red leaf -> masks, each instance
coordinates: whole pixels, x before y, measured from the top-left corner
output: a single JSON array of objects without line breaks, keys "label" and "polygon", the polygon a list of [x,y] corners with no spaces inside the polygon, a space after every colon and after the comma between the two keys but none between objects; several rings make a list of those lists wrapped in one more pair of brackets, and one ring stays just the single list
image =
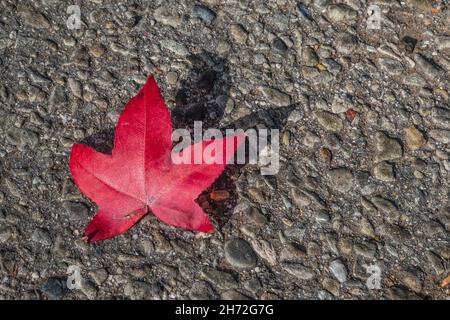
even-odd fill
[{"label": "red leaf", "polygon": [[[147,82],[138,94],[129,101],[119,119],[116,129],[112,155],[102,154],[85,145],[77,144],[73,145],[70,161],[70,168],[74,180],[83,193],[95,202],[100,208],[84,232],[89,242],[107,239],[125,232],[150,211],[165,223],[190,230],[209,232],[213,231],[213,226],[204,211],[195,201],[199,194],[211,185],[225,168],[227,160],[231,159],[239,146],[245,139],[244,134],[221,139],[223,146],[214,155],[214,159],[223,160],[218,164],[173,164],[171,160],[172,139],[171,141],[172,128],[171,117],[153,77],[149,77]],[[199,143],[204,147],[221,140],[205,140]],[[234,143],[232,154],[226,153],[226,144]],[[181,152],[193,153],[197,149],[192,145]]]}]

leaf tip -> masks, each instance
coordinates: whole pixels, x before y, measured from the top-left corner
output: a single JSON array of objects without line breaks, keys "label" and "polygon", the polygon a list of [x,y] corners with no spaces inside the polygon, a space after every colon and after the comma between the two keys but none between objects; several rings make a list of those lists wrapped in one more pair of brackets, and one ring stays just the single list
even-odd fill
[{"label": "leaf tip", "polygon": [[198,232],[199,231],[206,233],[212,233],[216,230],[215,229],[212,223],[208,220],[198,228]]}]

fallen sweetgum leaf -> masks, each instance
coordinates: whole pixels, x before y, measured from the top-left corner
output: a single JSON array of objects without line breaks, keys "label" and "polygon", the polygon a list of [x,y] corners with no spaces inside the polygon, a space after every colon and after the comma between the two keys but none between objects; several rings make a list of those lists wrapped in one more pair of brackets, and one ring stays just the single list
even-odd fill
[{"label": "fallen sweetgum leaf", "polygon": [[[172,126],[171,117],[153,77],[149,77],[147,82],[137,95],[129,101],[119,119],[116,129],[113,149],[111,155],[100,153],[83,144],[75,144],[71,150],[70,167],[73,179],[83,193],[95,202],[99,208],[97,213],[85,230],[84,235],[90,243],[105,239],[124,233],[150,211],[167,224],[191,230],[211,232],[213,227],[206,214],[195,201],[198,196],[215,181],[225,168],[227,162],[231,159],[239,146],[245,139],[245,135],[237,135],[223,138],[219,149],[212,155],[222,164],[185,164],[173,164],[171,160],[172,140]],[[189,152],[193,161],[196,148],[192,145],[180,152]],[[205,140],[198,143],[204,148],[220,140]],[[227,145],[233,143],[232,152],[225,152]]]}]

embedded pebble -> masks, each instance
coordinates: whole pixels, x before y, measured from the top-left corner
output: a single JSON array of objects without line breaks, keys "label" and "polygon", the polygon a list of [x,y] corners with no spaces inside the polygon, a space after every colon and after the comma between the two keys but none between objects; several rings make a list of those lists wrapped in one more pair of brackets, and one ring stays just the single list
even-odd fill
[{"label": "embedded pebble", "polygon": [[203,5],[196,4],[193,8],[193,15],[199,18],[206,23],[211,23],[216,17],[216,15],[214,11],[213,11],[209,8]]},{"label": "embedded pebble", "polygon": [[246,31],[242,25],[238,24],[233,24],[232,26],[231,24],[229,31],[232,38],[239,44],[245,44],[247,40],[248,36],[248,32]]},{"label": "embedded pebble", "polygon": [[339,23],[344,22],[351,22],[357,19],[359,13],[348,6],[344,4],[333,4],[326,7],[326,14],[327,18],[331,20],[333,22]]},{"label": "embedded pebble", "polygon": [[329,268],[330,270],[334,276],[340,283],[344,283],[347,282],[348,274],[347,275],[347,270],[344,264],[339,260],[334,260],[330,263]]},{"label": "embedded pebble", "polygon": [[31,27],[39,29],[48,29],[52,26],[51,25],[49,21],[45,16],[44,14],[31,8],[27,7],[22,7],[18,10],[17,14],[22,20],[24,24]]},{"label": "embedded pebble", "polygon": [[343,123],[341,119],[338,116],[326,111],[315,111],[315,116],[320,125],[325,129],[330,131],[335,132],[339,131],[343,129]]},{"label": "embedded pebble", "polygon": [[375,160],[376,162],[383,161],[395,160],[403,156],[403,149],[399,141],[395,138],[391,138],[382,132],[377,132],[375,135],[375,145],[376,149]]},{"label": "embedded pebble", "polygon": [[259,90],[261,92],[265,99],[267,99],[273,106],[278,107],[288,106],[289,105],[291,100],[289,95],[280,91],[280,90],[274,88],[266,87],[260,87]]},{"label": "embedded pebble", "polygon": [[224,247],[225,251],[225,257],[228,262],[233,266],[239,269],[250,269],[256,267],[257,259],[255,253],[249,243],[242,239],[236,238],[238,239],[233,239],[226,242]]},{"label": "embedded pebble", "polygon": [[349,170],[345,168],[339,168],[328,171],[328,174],[330,178],[333,188],[341,192],[348,192],[352,187],[354,183],[354,177],[353,173]]},{"label": "embedded pebble", "polygon": [[407,147],[411,150],[416,150],[422,147],[426,143],[426,139],[424,137],[423,133],[416,128],[414,127],[411,127],[404,129],[405,135],[405,139]]}]

